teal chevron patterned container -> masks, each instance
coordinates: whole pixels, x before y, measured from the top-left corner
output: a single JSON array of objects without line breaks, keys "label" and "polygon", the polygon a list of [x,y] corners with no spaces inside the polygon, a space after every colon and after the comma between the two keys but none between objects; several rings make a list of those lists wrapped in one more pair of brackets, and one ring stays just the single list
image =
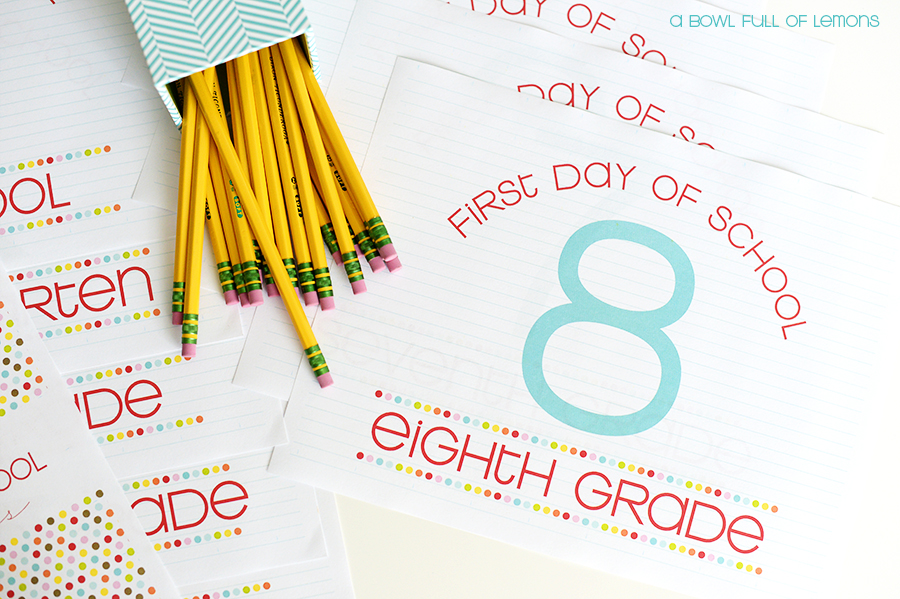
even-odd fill
[{"label": "teal chevron patterned container", "polygon": [[154,84],[176,124],[180,127],[181,117],[166,85],[188,75],[293,37],[303,35],[315,70],[318,65],[314,39],[310,23],[300,0],[125,0],[150,71]]}]

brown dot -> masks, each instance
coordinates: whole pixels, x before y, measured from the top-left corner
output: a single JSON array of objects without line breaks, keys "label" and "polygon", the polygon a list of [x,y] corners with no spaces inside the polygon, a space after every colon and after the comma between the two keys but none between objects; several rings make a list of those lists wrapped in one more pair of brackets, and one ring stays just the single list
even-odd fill
[{"label": "brown dot", "polygon": [[39,583],[39,581],[38,577],[32,577],[31,580],[32,584],[36,584],[35,585]]},{"label": "brown dot", "polygon": [[94,519],[94,522],[99,524],[102,520],[100,516],[96,516]]},{"label": "brown dot", "polygon": [[19,389],[14,389],[11,391],[11,395],[14,397],[17,397],[19,393],[18,390]]},{"label": "brown dot", "polygon": [[47,551],[51,551],[53,549],[53,545],[49,543],[48,542],[45,546],[45,550]]},{"label": "brown dot", "polygon": [[102,564],[102,568],[105,569],[109,569],[110,565],[109,562],[105,562]]},{"label": "brown dot", "polygon": [[3,364],[5,365],[9,365],[10,361],[11,360],[7,357],[6,356],[3,360]]},{"label": "brown dot", "polygon": [[133,592],[132,591],[130,587],[126,587],[123,592],[125,595],[129,595]]},{"label": "brown dot", "polygon": [[92,544],[92,548],[95,550],[99,549],[99,543],[95,542]]},{"label": "brown dot", "polygon": [[89,517],[91,512],[87,509],[82,512],[82,513],[85,518]]},{"label": "brown dot", "polygon": [[47,519],[48,526],[49,525],[53,525],[55,521],[52,517],[51,517]]},{"label": "brown dot", "polygon": [[143,567],[139,567],[137,571],[138,574],[140,575],[144,575],[145,571]]},{"label": "brown dot", "polygon": [[59,589],[55,589],[53,593],[54,596],[57,597],[61,596],[61,592]]},{"label": "brown dot", "polygon": [[21,370],[21,365],[17,363],[13,365],[13,370],[17,372]]},{"label": "brown dot", "polygon": [[95,493],[96,497],[101,498],[103,497],[103,491],[101,490],[99,490]]},{"label": "brown dot", "polygon": [[23,340],[21,338],[17,338],[15,342],[17,346],[21,346],[23,344]]}]

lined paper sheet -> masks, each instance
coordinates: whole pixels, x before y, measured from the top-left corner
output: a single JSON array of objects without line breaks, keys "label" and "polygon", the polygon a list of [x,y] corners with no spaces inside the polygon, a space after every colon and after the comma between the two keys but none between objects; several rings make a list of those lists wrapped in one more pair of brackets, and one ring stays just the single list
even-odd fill
[{"label": "lined paper sheet", "polygon": [[363,173],[405,265],[402,271],[369,282],[369,294],[345,299],[340,319],[317,321],[314,328],[335,374],[335,387],[294,393],[286,414],[290,444],[274,453],[270,470],[320,487],[620,575],[643,579],[650,568],[658,585],[698,597],[823,597],[833,587],[847,515],[841,499],[857,473],[857,441],[870,407],[868,385],[888,311],[897,306],[898,208],[779,170],[746,161],[399,58]]},{"label": "lined paper sheet", "polygon": [[245,593],[248,588],[255,592],[265,591],[265,597],[273,599],[302,599],[324,597],[344,598],[354,596],[335,501],[333,494],[316,489],[316,499],[328,553],[326,557],[310,560],[297,564],[264,570],[250,575],[231,576],[227,579],[179,587],[184,598],[211,596],[225,596],[225,591],[238,596],[238,590]]},{"label": "lined paper sheet", "polygon": [[[702,78],[738,87],[791,105],[818,111],[822,102],[833,52],[829,44],[779,28],[742,27],[742,17],[695,0],[648,0],[638,3],[627,0],[588,0],[584,2],[518,2],[513,6],[492,0],[449,0],[451,4],[471,10],[534,25],[576,40],[584,41],[635,57],[666,65]],[[714,27],[673,27],[670,21],[673,15],[682,15],[685,20],[690,14],[715,16],[721,25]]]},{"label": "lined paper sheet", "polygon": [[109,366],[68,373],[65,379],[95,443],[100,446],[117,477],[138,476],[163,467],[177,467],[236,453],[244,453],[287,442],[280,404],[269,398],[232,385],[230,381],[241,352],[243,340],[237,339],[204,347],[194,359],[186,360],[177,352],[118,362]]},{"label": "lined paper sheet", "polygon": [[[39,263],[11,272],[18,295],[61,371],[66,373],[98,366],[137,360],[149,355],[181,353],[181,327],[171,325],[171,301],[173,238],[160,236],[164,241],[141,241],[142,236],[153,238],[152,230],[164,223],[174,224],[167,218],[154,223],[152,218],[115,229],[115,239],[133,241],[124,247],[118,240],[110,251],[88,255],[73,238],[74,255],[60,256],[48,263]],[[224,304],[220,290],[201,289],[198,343],[201,352],[205,345],[242,337],[240,311]],[[205,273],[215,272],[210,268],[204,268]]]},{"label": "lined paper sheet", "polygon": [[249,575],[266,569],[326,557],[326,548],[313,489],[266,473],[270,450],[239,456],[232,455],[209,463],[201,463],[185,468],[170,468],[135,479],[120,479],[120,484],[154,547],[179,587],[237,575]]},{"label": "lined paper sheet", "polygon": [[68,397],[67,391],[36,331],[19,304],[4,270],[0,267],[0,321],[2,325],[4,357],[0,369],[0,487],[0,545],[4,574],[0,582],[0,592],[8,597],[32,596],[54,596],[122,593],[133,596],[175,597],[171,579],[151,548],[104,458],[78,421],[78,414]]},{"label": "lined paper sheet", "polygon": [[327,90],[331,78],[337,61],[351,15],[354,9],[355,0],[308,0],[303,2],[303,8],[308,14],[315,39],[318,58],[318,81],[323,90]]},{"label": "lined paper sheet", "polygon": [[357,159],[362,162],[396,56],[418,60],[539,97],[566,104],[752,160],[768,164],[868,195],[874,190],[882,160],[883,135],[753,94],[641,61],[630,60],[626,55],[564,39],[543,31],[434,2],[407,3],[400,0],[359,0],[329,95],[330,104]]}]

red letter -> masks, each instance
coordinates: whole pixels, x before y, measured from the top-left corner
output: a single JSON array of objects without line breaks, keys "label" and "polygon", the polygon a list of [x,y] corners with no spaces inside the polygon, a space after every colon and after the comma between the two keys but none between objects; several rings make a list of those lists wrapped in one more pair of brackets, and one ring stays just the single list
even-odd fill
[{"label": "red letter", "polygon": [[579,84],[582,89],[586,95],[586,101],[585,110],[589,110],[589,106],[591,97],[598,89],[599,91],[599,86],[595,87],[589,94],[583,84]]},{"label": "red letter", "polygon": [[131,504],[131,508],[134,510],[137,505],[144,502],[149,502],[159,508],[160,514],[160,524],[154,529],[145,533],[147,536],[151,536],[159,532],[161,529],[165,532],[169,532],[165,513],[165,509],[163,503],[162,496],[160,493],[157,500],[149,497],[144,497],[137,500]]},{"label": "red letter", "polygon": [[576,484],[575,491],[575,495],[576,499],[581,506],[588,510],[597,510],[601,509],[607,505],[612,497],[611,493],[604,493],[594,488],[590,489],[592,493],[605,497],[602,503],[598,505],[589,505],[581,498],[580,487],[581,483],[590,476],[600,476],[606,484],[608,488],[611,488],[611,484],[608,478],[604,474],[593,471],[586,473],[579,478]]},{"label": "red letter", "polygon": [[[785,294],[776,299],[775,306],[775,310],[778,316],[785,320],[791,320],[799,315],[800,309],[801,309],[799,301],[795,296],[789,294]],[[779,301],[785,298],[789,298],[793,299],[796,304],[796,311],[794,315],[788,316],[783,315],[779,309]]]},{"label": "red letter", "polygon": [[535,84],[525,84],[517,86],[517,91],[522,92],[523,88],[527,88],[531,87],[539,90],[541,99],[545,99],[544,91],[541,87]]},{"label": "red letter", "polygon": [[[223,514],[217,509],[217,505],[236,501],[248,499],[248,494],[246,489],[239,483],[232,481],[225,481],[218,484],[211,492],[209,504],[214,513],[222,519],[231,520],[238,518],[247,510],[247,505],[243,504],[240,509],[236,514],[230,516]],[[223,499],[216,499],[216,494],[224,485],[230,485],[240,489],[241,494],[237,496]]]},{"label": "red letter", "polygon": [[[403,447],[403,442],[391,447],[385,445],[380,442],[376,435],[376,431],[381,431],[401,437],[408,440],[410,433],[409,422],[402,415],[391,412],[380,415],[373,423],[371,431],[373,440],[379,448],[389,451],[393,451]],[[399,418],[402,422],[404,426],[405,432],[402,432],[379,426],[380,421],[389,416]]]},{"label": "red letter", "polygon": [[[640,48],[646,43],[644,38],[638,34],[632,34],[629,39],[635,48],[636,52],[633,56],[627,51],[625,47],[625,43],[623,41],[622,48],[623,52],[630,56],[636,57],[640,55]],[[635,43],[634,38],[640,39],[641,45],[640,47]]]},{"label": "red letter", "polygon": [[[93,274],[86,278],[81,284],[79,288],[79,300],[84,307],[90,311],[99,312],[108,308],[113,303],[114,298],[110,297],[104,305],[98,308],[93,307],[86,303],[85,298],[105,293],[111,293],[115,291],[115,286],[111,279],[101,274]],[[89,281],[95,279],[103,279],[107,284],[106,288],[85,292],[85,288]]]},{"label": "red letter", "polygon": [[425,448],[425,444],[429,436],[436,431],[444,431],[449,433],[454,442],[458,442],[458,439],[454,432],[448,428],[439,426],[431,429],[424,434],[420,443],[421,453],[429,463],[436,465],[445,465],[454,460],[458,452],[456,448],[446,446],[442,444],[438,444],[438,448],[450,452],[450,457],[442,461],[437,461],[431,458],[427,453]]},{"label": "red letter", "polygon": [[[568,164],[561,164],[553,166],[554,177],[557,191],[571,189],[575,187],[579,184],[581,178],[580,171],[574,165]],[[576,176],[577,177],[575,183],[567,187],[560,187],[557,169],[561,167],[568,167],[575,170]]]},{"label": "red letter", "polygon": [[[727,221],[731,218],[732,214],[728,207],[720,206],[716,209],[716,213],[722,221],[722,225],[720,229],[713,224],[712,218],[711,214],[708,220],[711,227],[715,230],[720,231],[724,231],[727,226]],[[722,216],[721,210],[727,211],[727,218]]]},{"label": "red letter", "polygon": [[524,180],[533,176],[532,174],[523,176],[521,175],[518,176],[518,180],[523,193],[526,197],[531,198],[535,197],[539,190],[535,187],[533,194],[528,194],[527,190],[525,190],[524,185]]},{"label": "red letter", "polygon": [[[685,536],[698,541],[710,543],[719,539],[725,531],[726,519],[722,511],[718,508],[712,505],[695,500],[688,523],[687,528],[685,532]],[[697,510],[698,506],[708,508],[716,512],[719,516],[721,520],[720,529],[718,533],[714,537],[706,538],[691,534],[691,530],[694,517]]]},{"label": "red letter", "polygon": [[614,21],[616,19],[608,15],[604,14],[606,13],[601,12],[598,16],[596,20],[594,25],[591,30],[593,34],[598,25],[599,26],[607,30],[611,30],[610,27],[600,22],[602,17],[606,17]]},{"label": "red letter", "polygon": [[[23,305],[26,309],[35,308],[52,320],[57,320],[57,318],[42,308],[52,301],[53,295],[48,287],[40,285],[35,287],[20,290],[20,298]],[[42,302],[29,305],[26,300],[25,294],[42,288],[47,294],[47,298]]]},{"label": "red letter", "polygon": [[[173,525],[173,531],[176,531],[197,526],[204,521],[209,511],[207,501],[204,495],[198,491],[193,489],[184,489],[168,493],[168,502]],[[176,523],[175,509],[173,499],[174,495],[191,494],[198,496],[201,500],[203,505],[203,514],[199,519],[192,523],[180,525]]]},{"label": "red letter", "polygon": [[[9,194],[9,202],[15,211],[24,214],[31,214],[37,211],[42,206],[46,196],[46,192],[40,182],[33,178],[23,178],[14,183],[10,189]],[[28,182],[33,182],[41,191],[41,199],[35,207],[29,210],[22,210],[15,205],[13,197],[15,189],[22,183],[27,181]]]},{"label": "red letter", "polygon": [[51,208],[58,208],[68,206],[72,203],[68,202],[62,204],[55,204],[50,175],[49,171],[46,175],[47,181],[47,186],[50,202]]},{"label": "red letter", "polygon": [[[585,168],[584,175],[585,181],[591,186],[597,188],[610,187],[611,178],[610,163],[602,163],[596,162],[591,164],[590,164]],[[604,169],[606,173],[606,180],[602,183],[596,184],[590,181],[588,177],[589,169],[594,166],[598,166]]]},{"label": "red letter", "polygon": [[[634,506],[637,505],[643,505],[649,498],[649,492],[647,488],[642,485],[621,479],[617,490],[615,501],[614,501],[611,513],[611,517],[614,517],[620,499],[627,504],[639,524],[643,524],[643,523]],[[623,498],[621,495],[624,484],[643,490],[644,496],[642,500],[638,501],[631,499]]]},{"label": "red letter", "polygon": [[[640,101],[634,96],[627,95],[620,98],[617,102],[616,107],[616,111],[619,117],[625,120],[629,121],[633,120],[639,116],[642,109]],[[637,102],[637,110],[633,117],[627,117],[622,114],[620,110],[620,105],[622,101],[626,99],[626,98],[630,98]]]},{"label": "red letter", "polygon": [[510,484],[515,478],[514,474],[509,477],[505,480],[501,480],[499,477],[499,469],[504,455],[509,455],[520,459],[521,454],[514,453],[506,450],[506,444],[502,445],[499,457],[494,469],[494,479],[499,483],[505,485]]},{"label": "red letter", "polygon": [[[158,399],[162,397],[162,393],[159,387],[151,381],[147,380],[140,380],[131,384],[126,390],[124,402],[126,409],[133,415],[139,418],[147,418],[153,416],[161,408],[161,403],[157,402],[156,406],[148,413],[139,413],[132,408],[131,404],[151,399]],[[131,398],[130,394],[134,388],[142,384],[150,385],[154,389],[155,394],[135,398]]]},{"label": "red letter", "polygon": [[[85,391],[83,394],[84,402],[84,410],[89,428],[92,429],[110,425],[116,422],[122,414],[123,406],[121,398],[116,392],[110,389],[101,388],[89,391]],[[89,401],[89,396],[94,395],[99,393],[108,393],[114,396],[117,402],[118,410],[113,418],[105,422],[93,423],[90,412]]]},{"label": "red letter", "polygon": [[560,102],[566,105],[574,107],[575,103],[574,99],[575,95],[574,87],[574,83],[570,84],[560,82],[553,85],[549,89],[547,98],[551,101],[557,101],[552,98],[552,94],[553,90],[559,86],[566,88],[570,93],[570,99],[566,102]]},{"label": "red letter", "polygon": [[[502,182],[498,186],[498,191],[502,194],[515,194],[516,198],[515,202],[507,202],[505,198],[501,198],[501,202],[506,206],[512,206],[520,202],[522,198],[522,194],[515,187],[515,183],[511,181],[507,180]],[[508,184],[512,188],[507,190],[503,190],[502,187],[504,184]]]},{"label": "red letter", "polygon": [[542,496],[546,497],[549,491],[550,486],[556,463],[555,458],[552,462],[549,473],[545,475],[532,471],[527,470],[528,462],[530,456],[530,452],[526,452],[524,461],[517,486],[517,489],[521,489],[521,487],[525,474],[527,474],[546,480],[546,485]]},{"label": "red letter", "polygon": [[635,170],[636,166],[631,167],[628,172],[624,172],[621,166],[617,162],[617,166],[620,171],[623,177],[622,185],[622,189],[625,190],[626,183],[627,177],[628,176]]},{"label": "red letter", "polygon": [[462,232],[461,226],[470,219],[466,217],[458,224],[453,221],[453,218],[462,211],[462,209],[457,209],[448,219],[448,221],[464,238],[468,237]]},{"label": "red letter", "polygon": [[60,286],[59,283],[54,283],[54,287],[56,294],[57,301],[57,305],[60,315],[66,318],[70,318],[77,314],[79,306],[78,303],[76,303],[72,312],[67,314],[63,309],[61,302],[61,290],[75,287],[75,284],[71,284],[65,285]]},{"label": "red letter", "polygon": [[[668,201],[672,199],[677,195],[678,191],[678,185],[676,181],[671,176],[665,175],[661,175],[655,179],[652,186],[652,190],[655,196],[659,199],[664,201]],[[657,192],[656,188],[657,182],[661,179],[668,179],[676,186],[671,196],[665,198],[661,196]]]},{"label": "red letter", "polygon": [[650,109],[658,109],[661,113],[665,113],[665,110],[652,104],[649,104],[644,116],[640,122],[640,126],[643,126],[644,122],[649,118],[649,119],[659,123],[659,119],[655,118],[654,116],[650,115]]},{"label": "red letter", "polygon": [[[673,494],[665,492],[656,496],[650,501],[648,508],[648,517],[650,521],[658,530],[667,531],[676,530],[676,534],[680,534],[684,519],[686,514],[686,510],[689,499],[682,499]],[[661,526],[654,518],[652,514],[652,509],[656,501],[664,497],[669,497],[675,500],[681,508],[681,515],[677,522],[671,526],[667,527]]]},{"label": "red letter", "polygon": [[747,229],[749,233],[749,240],[753,240],[754,237],[752,229],[747,225],[743,223],[736,223],[730,227],[727,235],[729,243],[734,247],[738,249],[743,249],[747,246],[742,245],[738,245],[734,242],[732,238],[732,234],[735,228],[739,227],[743,227]]},{"label": "red letter", "polygon": [[465,457],[471,457],[478,460],[486,462],[485,472],[482,478],[486,481],[488,479],[491,465],[496,449],[496,442],[492,443],[490,455],[487,457],[481,456],[467,451],[468,445],[472,435],[467,435],[460,457],[459,463],[457,467],[457,472],[461,472],[464,462]]},{"label": "red letter", "polygon": [[29,451],[28,455],[31,461],[34,466],[36,472],[38,472],[42,470],[48,466],[46,465],[38,467],[33,457]]},{"label": "red letter", "polygon": [[702,193],[702,191],[695,187],[687,183],[684,187],[676,205],[679,206],[682,199],[687,199],[693,202],[693,203],[697,203],[697,200],[685,195],[689,188],[699,193]]},{"label": "red letter", "polygon": [[[505,210],[504,206],[494,206],[493,203],[496,199],[496,194],[488,189],[471,199],[473,203],[479,211],[485,223],[488,219],[484,212],[484,208],[490,208],[500,210]],[[490,194],[490,199],[485,205],[480,205],[477,200],[486,194]]]},{"label": "red letter", "polygon": [[[755,544],[752,548],[744,550],[737,547],[732,539],[732,534],[743,536],[756,540],[762,541],[764,537],[764,532],[761,523],[754,517],[745,515],[735,518],[728,527],[727,538],[730,546],[736,551],[740,553],[747,554],[756,550],[759,546]],[[759,533],[753,532],[735,530],[735,526],[739,520],[751,520],[756,526]]]},{"label": "red letter", "polygon": [[154,300],[151,282],[149,275],[145,269],[135,266],[122,271],[117,271],[117,279],[120,290],[122,303],[123,306],[127,306],[125,295],[125,289],[123,283],[123,279],[126,274],[132,270],[136,270],[140,272],[145,276],[149,298],[150,302]]},{"label": "red letter", "polygon": [[759,241],[746,252],[742,255],[745,257],[752,253],[761,261],[760,265],[754,269],[754,273],[764,266],[769,262],[774,259],[774,255],[766,260],[763,260],[756,250],[763,242]]}]

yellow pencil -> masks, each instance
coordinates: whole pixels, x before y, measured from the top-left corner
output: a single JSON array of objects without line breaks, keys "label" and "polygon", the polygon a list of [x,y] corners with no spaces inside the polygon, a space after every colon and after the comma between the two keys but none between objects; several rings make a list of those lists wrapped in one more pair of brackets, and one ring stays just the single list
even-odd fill
[{"label": "yellow pencil", "polygon": [[216,263],[216,268],[226,305],[231,305],[239,303],[238,297],[236,293],[231,261],[229,257],[223,226],[220,218],[216,196],[224,191],[224,187],[217,187],[213,182],[208,168],[206,168],[206,176],[207,198],[205,206],[206,223]]},{"label": "yellow pencil", "polygon": [[351,197],[345,187],[339,187],[339,193],[341,197],[342,205],[350,227],[353,232],[353,237],[360,251],[366,259],[373,272],[379,272],[385,268],[385,263],[378,253],[377,249],[368,232]]},{"label": "yellow pencil", "polygon": [[[236,226],[236,235],[241,247],[241,254],[242,258],[241,271],[247,293],[247,300],[249,304],[254,306],[261,305],[264,301],[257,244],[244,217],[240,196],[232,186],[232,197],[234,206],[233,221]],[[238,85],[234,61],[229,61],[226,66],[231,110],[231,120],[234,139],[234,145],[241,164],[247,169],[246,149],[243,136],[241,101],[238,91]]]},{"label": "yellow pencil", "polygon": [[[196,346],[198,338],[200,282],[207,187],[210,133],[204,118],[195,119],[196,133],[194,138],[189,221],[188,225],[187,264],[185,282],[185,298],[182,328],[182,355],[186,357],[196,356]],[[194,91],[188,87],[185,94],[186,102],[193,102]]]},{"label": "yellow pencil", "polygon": [[[270,119],[270,106],[267,100],[260,62],[264,57],[262,51],[249,55],[248,65],[251,75],[260,143],[268,194],[268,207],[275,239],[282,260],[295,288],[297,283],[293,254],[285,209],[284,192],[280,171]],[[277,294],[277,288],[273,285],[266,285],[269,295]],[[258,199],[264,200],[257,194]],[[265,57],[269,56],[266,50]]]},{"label": "yellow pencil", "polygon": [[188,80],[197,97],[200,111],[206,121],[219,152],[220,157],[225,164],[235,188],[242,199],[242,203],[252,229],[256,234],[262,252],[271,266],[275,281],[290,317],[303,346],[306,356],[321,387],[325,387],[333,384],[333,379],[297,296],[292,291],[291,282],[283,264],[278,259],[278,251],[273,238],[266,235],[267,230],[247,175],[242,168],[227,130],[217,118],[214,105],[209,97],[209,90],[200,74],[191,74]]},{"label": "yellow pencil", "polygon": [[267,47],[258,52],[266,103],[268,107],[273,140],[281,178],[289,237],[293,244],[294,258],[290,264],[285,263],[289,273],[293,270],[298,290],[307,305],[318,305],[318,298],[315,289],[315,279],[301,213],[299,190],[294,174],[287,133],[273,57]]},{"label": "yellow pencil", "polygon": [[335,305],[331,278],[323,245],[316,241],[320,234],[308,164],[305,157],[305,151],[300,150],[303,146],[303,137],[289,80],[277,45],[270,48],[278,82],[288,140],[291,150],[291,157],[296,182],[298,186],[303,218],[313,270],[315,285],[320,307],[324,310],[334,309]]},{"label": "yellow pencil", "polygon": [[352,240],[343,225],[344,219],[343,212],[335,189],[331,171],[329,168],[315,115],[299,65],[303,59],[299,57],[292,39],[278,44],[286,70],[310,152],[313,159],[312,164],[319,177],[321,195],[328,212],[334,221],[341,224],[335,230],[343,264],[354,294],[365,292],[366,288],[360,264]]},{"label": "yellow pencil", "polygon": [[370,233],[372,239],[391,272],[402,266],[386,228],[378,212],[340,130],[320,88],[311,67],[293,40],[287,40],[283,45],[289,45],[299,58],[298,63],[321,128],[332,150],[330,154],[336,166],[336,170],[345,182]]},{"label": "yellow pencil", "polygon": [[[210,147],[209,167],[215,194],[215,198],[226,244],[232,265],[232,270],[235,283],[235,291],[241,304],[249,304],[249,300],[245,281],[242,272],[242,245],[236,234],[235,215],[235,208],[232,201],[231,187],[218,156],[218,151],[213,143]],[[252,245],[248,242],[244,251],[255,262]]]},{"label": "yellow pencil", "polygon": [[176,225],[176,240],[174,256],[172,319],[173,325],[181,325],[183,321],[186,262],[186,252],[188,240],[188,225],[190,209],[191,181],[191,171],[193,164],[193,153],[194,139],[196,132],[196,120],[197,108],[194,96],[185,94],[183,100],[179,174]]}]

